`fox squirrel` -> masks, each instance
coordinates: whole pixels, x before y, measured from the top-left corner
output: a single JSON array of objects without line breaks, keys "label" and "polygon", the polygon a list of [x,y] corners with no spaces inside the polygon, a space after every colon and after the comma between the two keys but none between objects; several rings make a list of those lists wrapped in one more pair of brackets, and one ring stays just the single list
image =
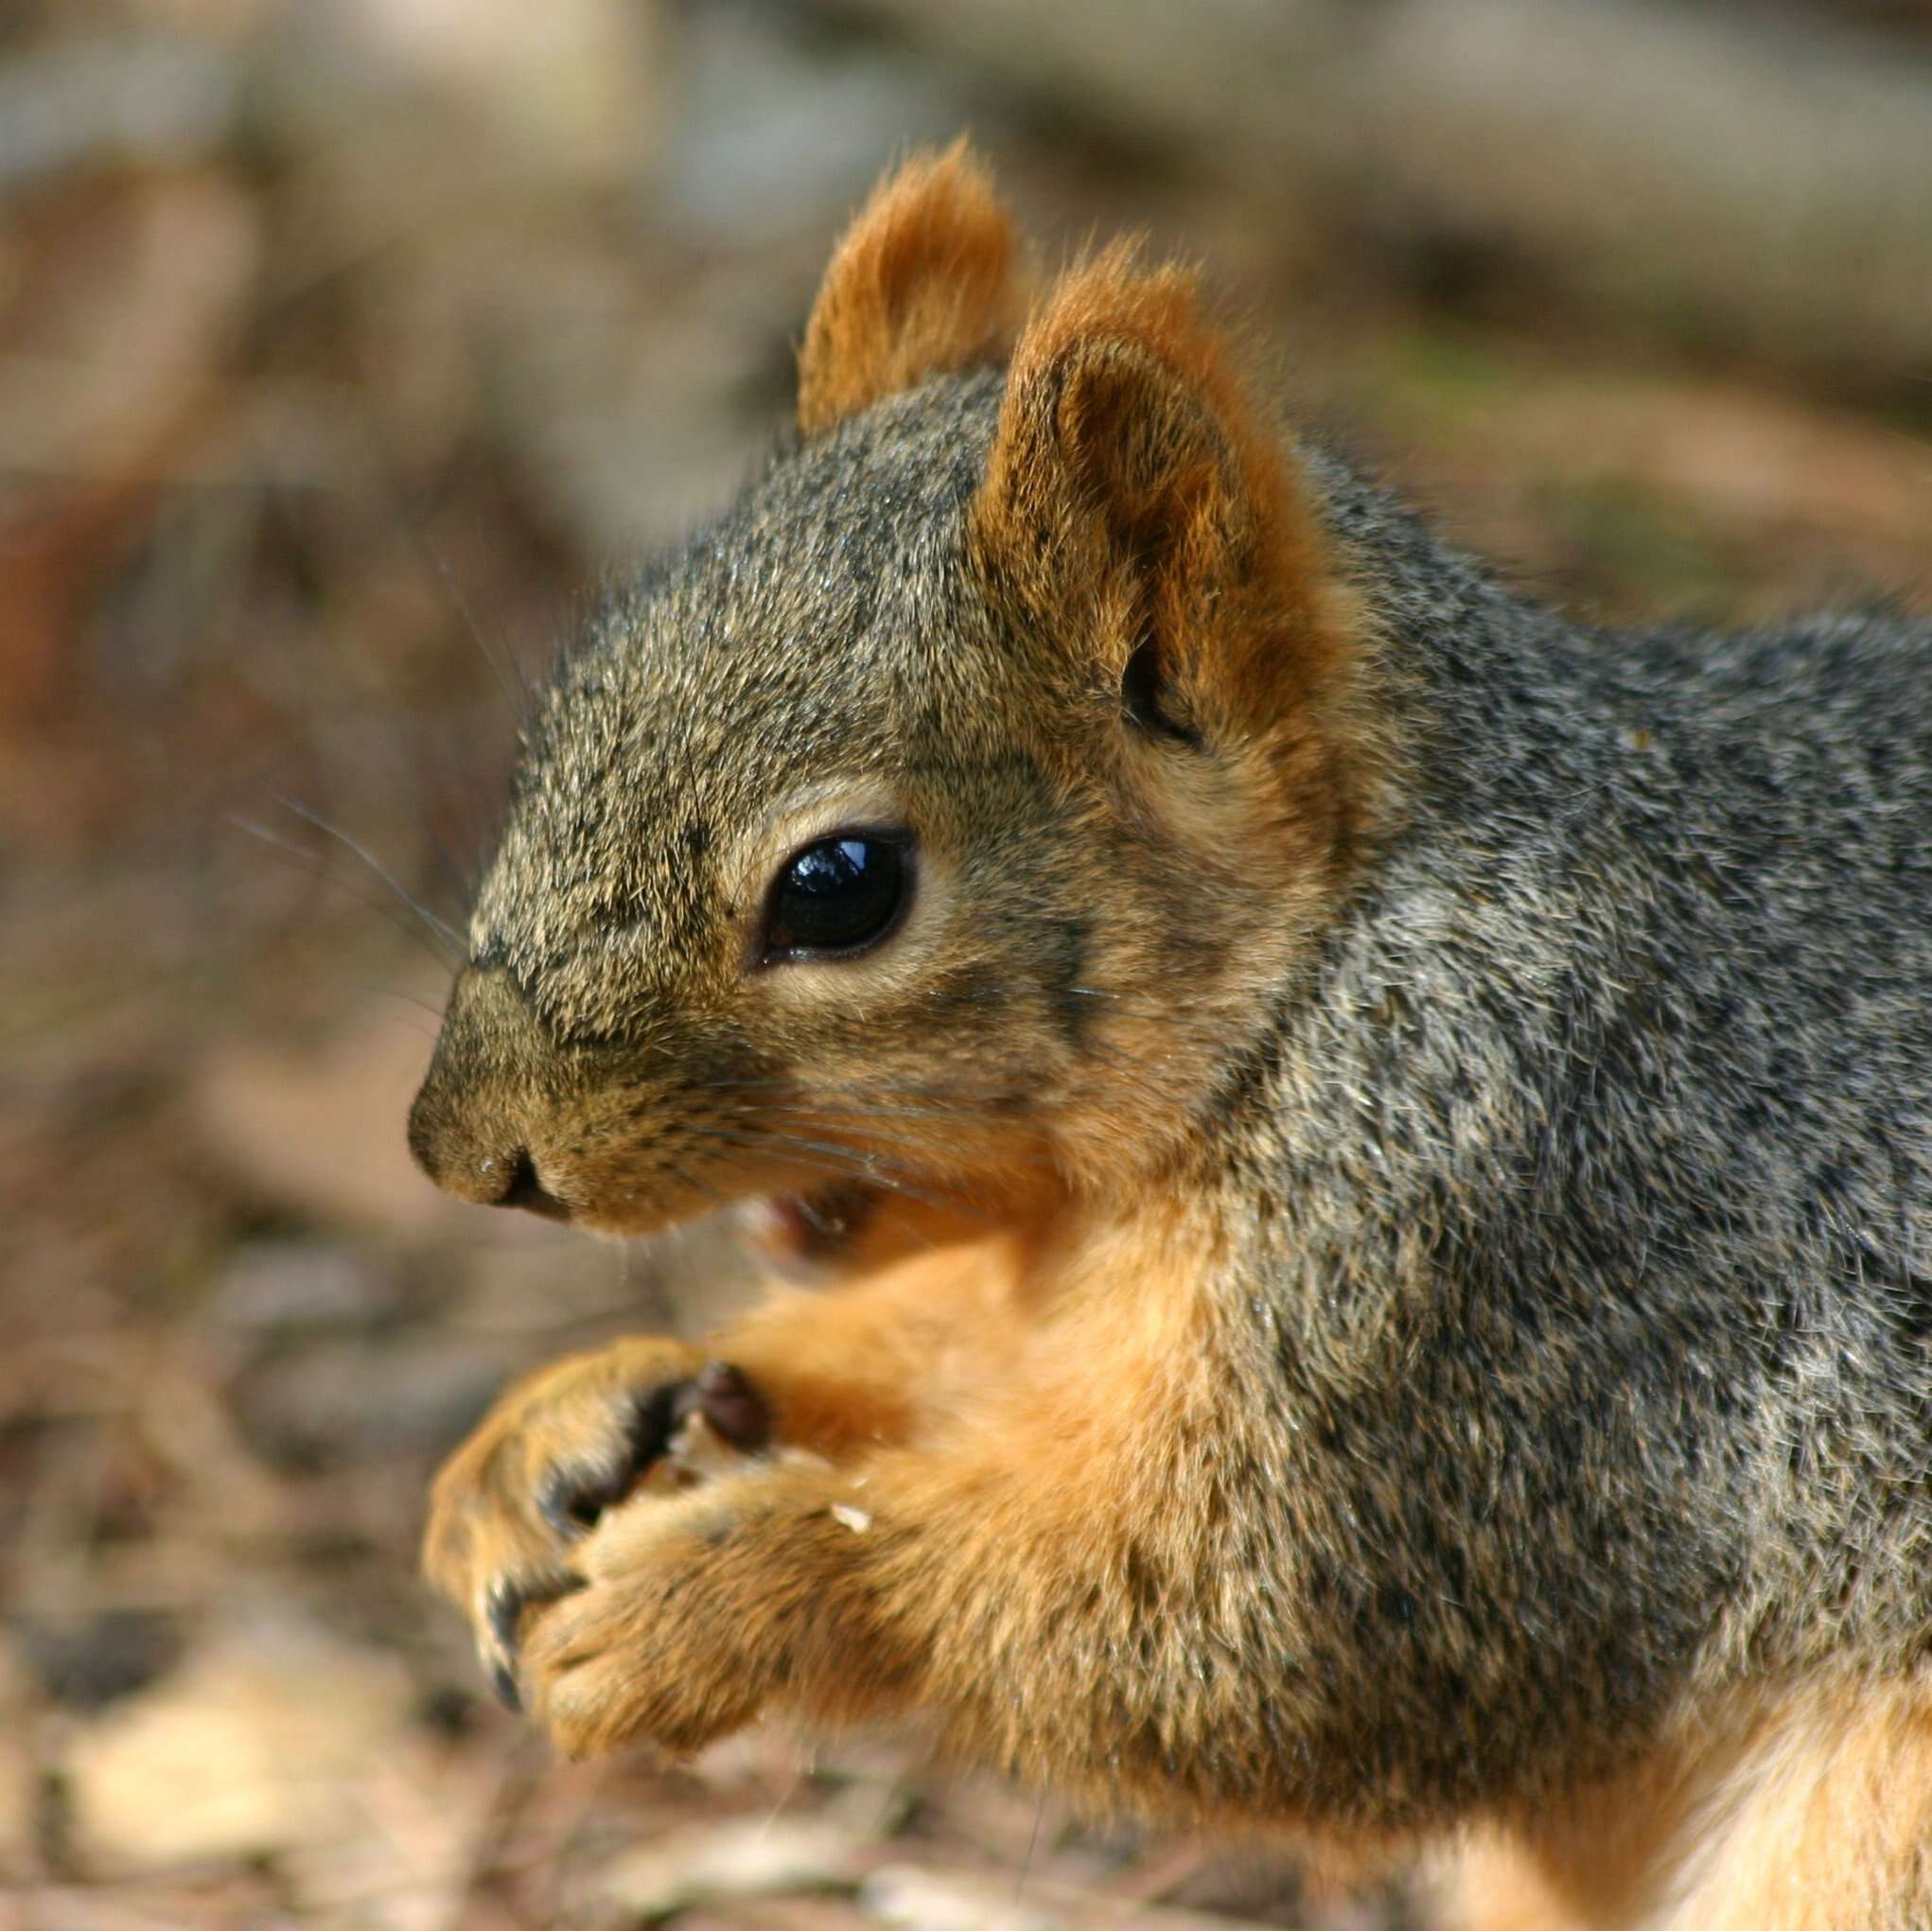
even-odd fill
[{"label": "fox squirrel", "polygon": [[472,1617],[497,1682],[572,1754],[641,1741],[685,1752],[770,1711],[816,1729],[917,1714],[947,1749],[1113,1810],[1216,1826],[1288,1825],[1370,1848],[1457,1836],[1489,1875],[1465,1891],[1508,1922],[1749,1928],[1932,1922],[1932,628],[1835,615],[1756,635],[1604,634],[1518,599],[1326,452],[1278,433],[1247,398],[1188,274],[1115,246],[1031,292],[1009,221],[963,144],[888,176],[838,245],[801,344],[798,438],[712,529],[606,603],[542,698],[410,1136],[417,1161],[448,1191],[628,1237],[731,1204],[774,1256],[834,1285],[784,1288],[701,1346],[645,1337],[558,1363],[515,1387],[437,1480],[426,1568]]}]

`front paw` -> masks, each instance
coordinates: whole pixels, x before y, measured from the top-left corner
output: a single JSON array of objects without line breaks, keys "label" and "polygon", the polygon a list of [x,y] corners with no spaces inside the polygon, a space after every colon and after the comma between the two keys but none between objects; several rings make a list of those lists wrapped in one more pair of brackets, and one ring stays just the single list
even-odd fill
[{"label": "front paw", "polygon": [[524,1631],[522,1679],[532,1715],[564,1754],[576,1758],[603,1754],[624,1744],[644,1743],[675,1755],[687,1755],[758,1717],[765,1685],[761,1665],[776,1654],[765,1622],[766,1604],[730,1600],[735,1593],[716,1564],[716,1551],[737,1527],[722,1490],[719,1506],[704,1496],[671,1509],[631,1506],[614,1516],[582,1550],[582,1586],[533,1615]]},{"label": "front paw", "polygon": [[518,1656],[528,1614],[583,1587],[573,1560],[575,1548],[610,1507],[642,1491],[675,1493],[761,1452],[767,1445],[770,1416],[764,1396],[737,1371],[675,1341],[631,1340],[554,1364],[515,1386],[437,1476],[423,1559],[429,1578],[469,1613],[486,1673],[505,1704],[519,1708]]}]

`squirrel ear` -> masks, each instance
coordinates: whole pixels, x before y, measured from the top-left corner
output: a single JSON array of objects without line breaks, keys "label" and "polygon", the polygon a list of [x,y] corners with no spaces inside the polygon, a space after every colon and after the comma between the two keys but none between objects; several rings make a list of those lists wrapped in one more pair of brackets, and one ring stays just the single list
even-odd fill
[{"label": "squirrel ear", "polygon": [[1013,356],[987,474],[972,510],[972,544],[982,575],[1021,615],[1098,663],[1115,680],[1129,716],[1176,738],[1213,737],[1219,725],[1246,737],[1335,679],[1344,626],[1335,621],[1336,588],[1299,476],[1238,384],[1219,339],[1200,314],[1194,275],[1174,266],[1147,270],[1124,243],[1070,272],[1026,326]]},{"label": "squirrel ear", "polygon": [[811,313],[799,356],[799,429],[809,436],[936,374],[998,359],[1025,306],[1012,224],[993,195],[988,174],[961,138],[941,153],[917,154],[882,179],[837,245]]}]

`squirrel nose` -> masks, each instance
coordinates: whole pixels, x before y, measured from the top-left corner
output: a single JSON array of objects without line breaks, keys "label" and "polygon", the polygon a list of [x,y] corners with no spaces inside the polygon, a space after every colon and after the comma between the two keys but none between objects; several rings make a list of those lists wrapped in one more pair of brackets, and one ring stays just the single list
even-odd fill
[{"label": "squirrel nose", "polygon": [[529,1151],[519,1147],[500,1164],[508,1176],[501,1191],[488,1203],[499,1207],[520,1208],[549,1219],[569,1220],[571,1211],[565,1202],[543,1187]]},{"label": "squirrel nose", "polygon": [[561,1221],[571,1218],[568,1204],[545,1185],[530,1145],[536,1115],[530,1095],[531,1072],[547,1049],[524,1000],[504,973],[472,966],[458,975],[434,1053],[410,1112],[408,1139],[414,1160],[436,1185],[464,1202],[515,1207]]}]

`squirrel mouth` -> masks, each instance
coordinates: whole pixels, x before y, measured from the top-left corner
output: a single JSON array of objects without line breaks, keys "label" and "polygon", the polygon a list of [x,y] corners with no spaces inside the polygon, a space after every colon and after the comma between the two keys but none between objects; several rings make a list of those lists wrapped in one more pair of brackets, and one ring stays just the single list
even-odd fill
[{"label": "squirrel mouth", "polygon": [[753,1202],[748,1217],[748,1232],[755,1242],[774,1260],[790,1267],[808,1266],[836,1258],[863,1231],[877,1202],[877,1190],[858,1182],[840,1182],[805,1193],[778,1193]]}]

